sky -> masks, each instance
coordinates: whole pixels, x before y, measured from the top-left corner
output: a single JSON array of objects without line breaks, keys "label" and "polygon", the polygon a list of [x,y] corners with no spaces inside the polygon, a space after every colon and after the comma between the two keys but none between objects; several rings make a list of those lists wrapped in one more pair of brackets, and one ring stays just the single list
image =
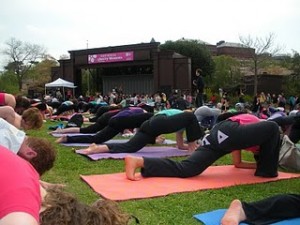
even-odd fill
[{"label": "sky", "polygon": [[[189,39],[198,39],[214,45],[221,40],[228,42],[240,43],[240,37],[266,38],[271,32],[275,37],[274,41],[281,49],[281,53],[291,54],[295,51],[300,52],[300,0],[294,0],[170,0],[9,0],[2,4],[0,11],[0,50],[7,48],[5,43],[11,38],[43,46],[51,56],[58,59],[63,55],[69,55],[68,51],[73,50],[143,43],[148,43],[153,38],[162,44],[168,40],[175,41],[182,38]],[[0,51],[0,67],[7,64],[7,60]]]}]

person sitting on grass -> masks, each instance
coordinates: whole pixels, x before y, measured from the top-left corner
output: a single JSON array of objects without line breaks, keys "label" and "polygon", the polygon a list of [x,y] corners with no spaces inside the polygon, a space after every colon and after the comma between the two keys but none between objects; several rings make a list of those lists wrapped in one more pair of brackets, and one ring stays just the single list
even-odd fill
[{"label": "person sitting on grass", "polygon": [[[135,176],[136,169],[141,168],[141,175],[144,177],[180,177],[182,178],[196,176],[200,174],[210,166],[218,159],[227,154],[232,153],[233,159],[233,164],[238,168],[255,169],[255,176],[268,177],[274,177],[278,176],[278,163],[280,144],[280,134],[278,125],[272,121],[262,121],[256,116],[249,114],[240,114],[228,118],[216,124],[211,130],[202,140],[202,145],[188,157],[180,162],[165,158],[146,158],[129,156],[125,157],[125,169],[128,180],[138,180],[139,178]],[[241,153],[243,149],[250,151],[254,154],[255,162],[247,162],[242,160]]]},{"label": "person sitting on grass", "polygon": [[[203,136],[203,132],[200,127],[197,120],[196,116],[192,112],[188,112],[176,109],[167,109],[159,112],[149,119],[142,123],[141,127],[138,131],[128,142],[124,143],[117,143],[101,145],[92,144],[86,149],[81,153],[87,155],[91,154],[108,152],[111,153],[130,153],[138,151],[148,144],[153,144],[156,142],[156,138],[163,134],[166,134],[176,132],[176,137],[177,147],[183,150],[187,150],[191,152],[195,150],[198,146],[197,141]],[[188,144],[184,143],[183,134],[185,130],[186,133]]]},{"label": "person sitting on grass", "polygon": [[237,199],[233,200],[230,205],[228,209],[221,220],[221,225],[237,225],[241,222],[245,222],[250,224],[263,225],[267,225],[275,223],[284,220],[293,218],[300,217],[300,194],[278,194],[258,201],[247,203],[248,202],[243,202]]}]

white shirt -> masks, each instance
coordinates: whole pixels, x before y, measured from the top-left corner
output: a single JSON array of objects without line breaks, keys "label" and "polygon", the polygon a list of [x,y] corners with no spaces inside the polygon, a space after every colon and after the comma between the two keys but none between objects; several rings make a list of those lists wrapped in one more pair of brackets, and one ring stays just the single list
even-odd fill
[{"label": "white shirt", "polygon": [[9,123],[5,120],[1,118],[0,119],[0,145],[1,145],[7,148],[16,154],[17,154],[26,136],[25,132],[22,131],[18,129]]}]

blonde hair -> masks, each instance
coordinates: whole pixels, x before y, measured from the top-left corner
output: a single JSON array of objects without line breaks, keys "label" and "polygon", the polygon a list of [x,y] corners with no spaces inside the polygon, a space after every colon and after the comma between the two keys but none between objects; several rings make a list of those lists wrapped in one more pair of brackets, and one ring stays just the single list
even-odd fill
[{"label": "blonde hair", "polygon": [[25,127],[28,129],[38,129],[42,127],[43,123],[43,117],[39,109],[32,107],[33,108],[26,109],[22,114],[22,118],[27,126]]}]

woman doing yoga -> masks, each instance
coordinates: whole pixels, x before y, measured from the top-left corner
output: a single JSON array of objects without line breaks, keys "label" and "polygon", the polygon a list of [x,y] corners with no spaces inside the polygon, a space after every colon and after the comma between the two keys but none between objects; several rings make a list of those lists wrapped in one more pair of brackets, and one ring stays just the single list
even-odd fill
[{"label": "woman doing yoga", "polygon": [[[194,114],[191,112],[185,112],[181,110],[173,109],[169,109],[167,110],[163,110],[158,113],[143,123],[138,131],[128,142],[120,144],[107,144],[98,146],[94,144],[90,145],[87,149],[84,150],[83,154],[91,154],[108,152],[113,153],[129,153],[138,151],[148,144],[154,144],[156,139],[159,135],[164,134],[176,132],[177,148],[192,151],[198,147],[197,140],[202,137],[203,133]],[[185,129],[188,143],[189,144],[185,144],[183,138],[183,133]]]},{"label": "woman doing yoga", "polygon": [[69,136],[67,135],[59,138],[56,142],[61,143],[94,143],[98,144],[102,143],[111,139],[126,129],[130,129],[139,128],[143,122],[149,119],[153,116],[153,113],[148,113],[141,108],[137,107],[131,107],[126,109],[122,110],[115,115],[110,118],[107,125],[101,130],[94,135],[81,135]]},{"label": "woman doing yoga", "polygon": [[[239,168],[251,168],[256,169],[255,176],[270,177],[275,177],[278,175],[277,170],[280,145],[280,134],[278,125],[274,122],[270,121],[262,121],[255,116],[250,114],[240,114],[229,118],[216,124],[206,136],[202,140],[202,145],[187,158],[180,162],[165,158],[148,158],[127,156],[125,159],[125,168],[128,179],[133,180],[139,179],[135,175],[136,169],[141,168],[141,175],[144,177],[192,177],[200,174],[218,159],[227,154],[232,153],[233,157],[233,164]],[[241,160],[241,149],[245,149],[253,152],[256,162],[245,162]]]}]

